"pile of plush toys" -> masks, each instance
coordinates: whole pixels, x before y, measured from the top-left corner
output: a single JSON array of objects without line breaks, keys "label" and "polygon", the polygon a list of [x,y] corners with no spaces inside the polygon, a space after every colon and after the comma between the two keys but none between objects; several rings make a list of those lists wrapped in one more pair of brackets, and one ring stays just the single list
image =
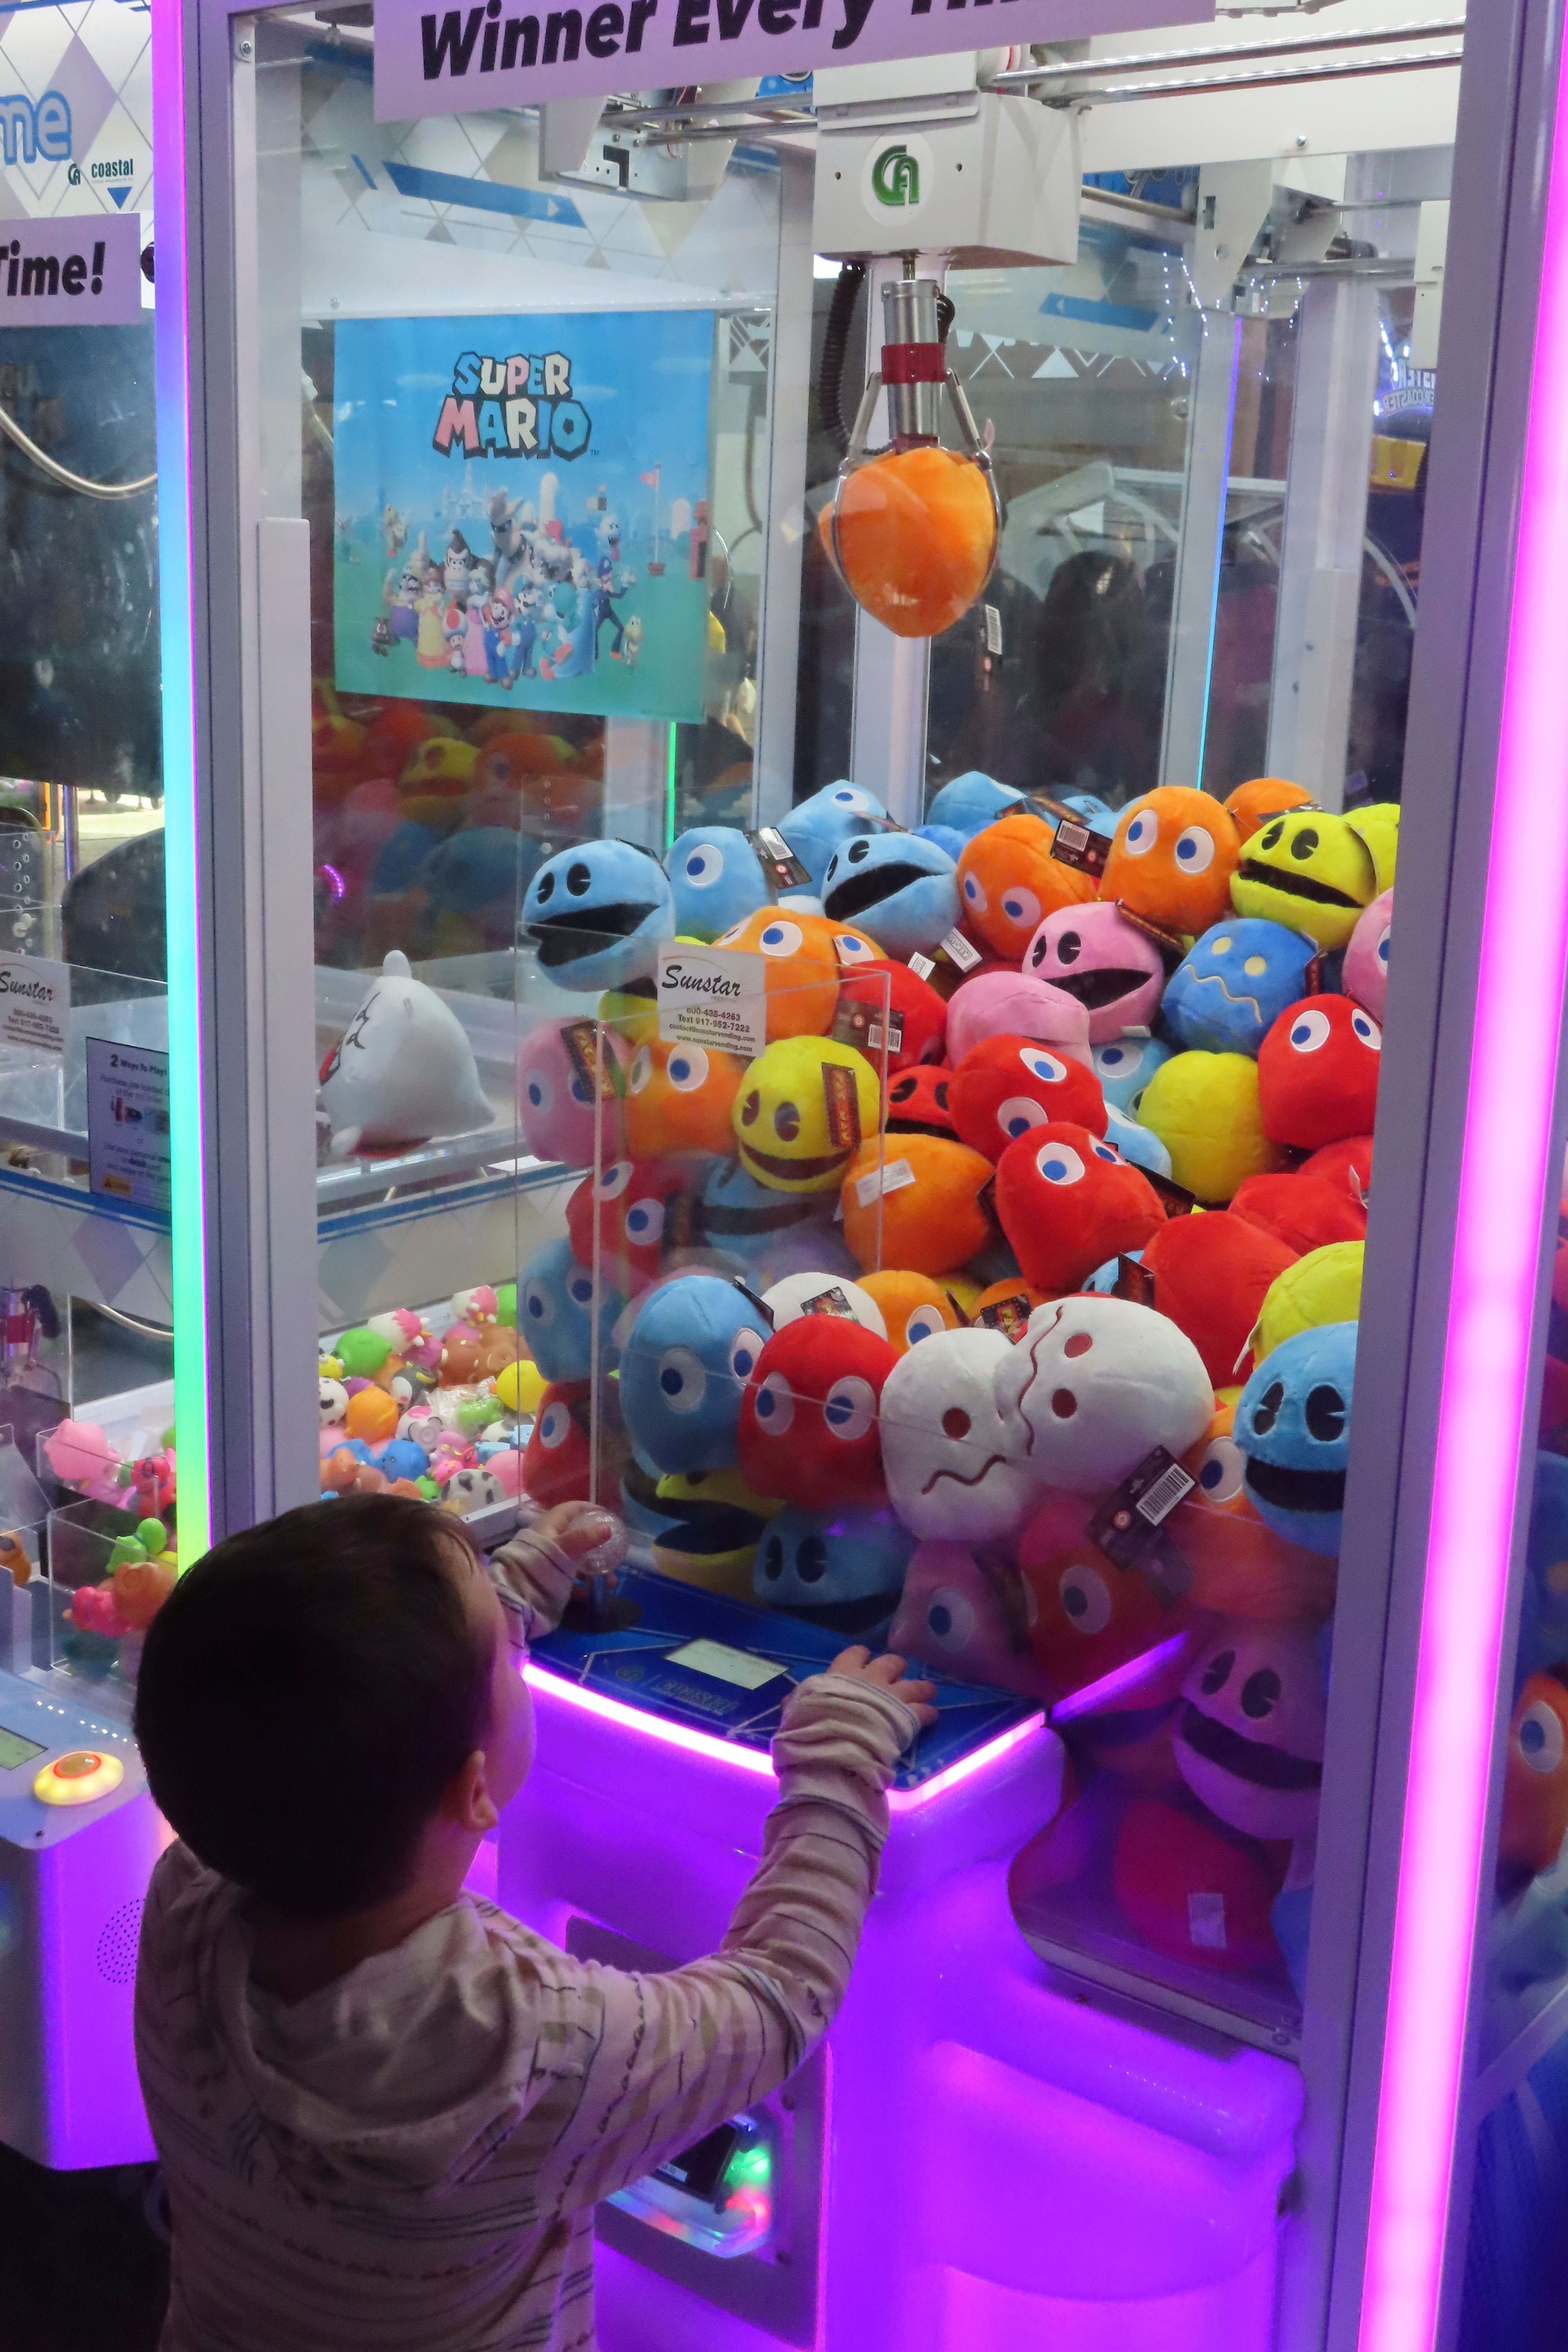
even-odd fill
[{"label": "pile of plush toys", "polygon": [[[102,1576],[75,1591],[66,1609],[68,1653],[78,1669],[100,1673],[116,1664],[133,1676],[142,1635],[175,1583],[176,1558],[172,1530],[176,1496],[174,1432],[167,1428],[147,1450],[122,1454],[98,1423],[66,1418],[40,1438],[40,1454],[54,1479],[86,1500],[136,1518],[133,1529],[103,1535]],[[14,1565],[16,1581],[26,1581]]]},{"label": "pile of plush toys", "polygon": [[[1113,815],[1093,802],[1039,805],[975,772],[945,786],[913,834],[847,782],[796,807],[769,837],[710,827],[681,835],[664,861],[625,842],[586,843],[544,861],[524,896],[522,934],[557,985],[583,993],[584,1019],[537,1028],[519,1055],[519,1117],[536,1155],[584,1170],[568,1224],[519,1274],[517,1320],[545,1386],[522,1475],[542,1502],[586,1491],[591,1463],[664,1572],[900,1649],[946,1675],[1043,1700],[1071,1750],[1063,1805],[1014,1865],[1019,1917],[1061,1902],[1112,1943],[1153,1948],[1195,1980],[1239,1970],[1283,1989],[1305,1948],[1397,840],[1397,807],[1325,813],[1291,782],[1262,778],[1229,796],[1163,786]],[[661,945],[685,938],[745,952],[765,978],[766,1033],[752,1056],[660,1035],[653,977]]]}]

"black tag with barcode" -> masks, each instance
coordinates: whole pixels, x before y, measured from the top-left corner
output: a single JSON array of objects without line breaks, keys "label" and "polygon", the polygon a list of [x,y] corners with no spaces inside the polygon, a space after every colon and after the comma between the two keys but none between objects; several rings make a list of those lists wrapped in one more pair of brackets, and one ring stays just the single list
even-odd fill
[{"label": "black tag with barcode", "polygon": [[1156,1446],[1114,1491],[1089,1522],[1087,1535],[1118,1568],[1135,1566],[1155,1539],[1166,1517],[1197,1485],[1193,1475],[1164,1446]]},{"label": "black tag with barcode", "polygon": [[776,888],[801,887],[810,881],[808,868],[792,851],[784,836],[774,827],[763,826],[746,835],[766,876]]},{"label": "black tag with barcode", "polygon": [[1067,817],[1058,824],[1051,845],[1051,857],[1074,868],[1097,877],[1103,874],[1113,845],[1111,838],[1093,831],[1075,817]]}]

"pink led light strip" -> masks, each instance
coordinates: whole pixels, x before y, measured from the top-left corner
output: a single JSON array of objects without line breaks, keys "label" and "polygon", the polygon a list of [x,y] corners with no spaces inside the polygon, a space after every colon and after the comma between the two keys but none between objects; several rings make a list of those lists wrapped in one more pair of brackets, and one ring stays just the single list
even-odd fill
[{"label": "pink led light strip", "polygon": [[1438,2315],[1568,935],[1568,663],[1563,662],[1560,582],[1553,576],[1568,514],[1568,126],[1560,72],[1418,1659],[1359,2345],[1360,2352],[1431,2352]]},{"label": "pink led light strip", "polygon": [[[624,1730],[768,1780],[775,1777],[768,1755],[662,1718],[571,1681],[532,1662],[523,1671],[531,1688],[547,1699],[559,1700]],[[1039,1716],[1011,1727],[913,1790],[889,1791],[890,1811],[896,1815],[915,1813],[954,1787],[995,1766],[1026,1742],[1042,1738],[1046,1727]]]}]

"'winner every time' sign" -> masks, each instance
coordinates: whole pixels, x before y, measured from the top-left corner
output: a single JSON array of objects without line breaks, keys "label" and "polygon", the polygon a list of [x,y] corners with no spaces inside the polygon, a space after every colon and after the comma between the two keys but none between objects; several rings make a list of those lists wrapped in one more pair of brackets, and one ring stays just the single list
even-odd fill
[{"label": "'winner every time' sign", "polygon": [[582,0],[582,5],[552,5],[541,0],[472,0],[459,6],[421,6],[418,0],[377,0],[374,51],[375,111],[381,121],[413,120],[440,113],[536,104],[552,98],[675,87],[766,74],[805,74],[820,68],[946,52],[1052,41],[1209,20],[1214,0]]}]

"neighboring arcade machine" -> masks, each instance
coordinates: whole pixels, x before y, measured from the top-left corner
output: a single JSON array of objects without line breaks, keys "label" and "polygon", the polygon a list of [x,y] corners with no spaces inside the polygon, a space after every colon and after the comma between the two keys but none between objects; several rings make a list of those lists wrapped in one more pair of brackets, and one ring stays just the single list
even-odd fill
[{"label": "neighboring arcade machine", "polygon": [[[900,1770],[882,1888],[844,2014],[800,2079],[625,2192],[601,2217],[605,2344],[1123,2345],[1348,2346],[1363,2290],[1388,2352],[1437,2340],[1390,2263],[1416,2239],[1436,2278],[1460,2079],[1491,1716],[1504,1704],[1502,1519],[1526,1397],[1523,1269],[1458,1423],[1426,1367],[1469,1362],[1448,1328],[1451,1240],[1466,1307],[1535,1236],[1561,953],[1551,724],[1504,760],[1493,832],[1486,700],[1502,642],[1524,393],[1497,348],[1535,310],[1538,242],[1497,161],[1533,155],[1558,63],[1532,14],[1465,65],[1448,34],[1174,35],[1169,90],[1135,38],[842,68],[800,26],[811,89],[655,90],[571,113],[474,20],[493,111],[405,77],[410,9],[232,12],[166,10],[173,303],[162,331],[191,462],[193,667],[203,869],[258,950],[248,971],[213,963],[207,1214],[252,1321],[209,1365],[223,1525],[329,1488],[404,1486],[470,1517],[591,1493],[625,1512],[635,1565],[538,1648],[540,1768],[495,1858],[497,1893],[573,1950],[653,1967],[713,1946],[762,1834],[768,1731],[789,1685],[857,1635],[891,1642],[936,1671],[945,1715]],[[1503,1859],[1524,2006],[1498,2016],[1518,2066],[1554,2036],[1553,1698],[1525,1680]],[[1432,540],[1386,544],[1369,499],[1388,346],[1421,343],[1446,274],[1458,352],[1434,407]],[[1490,1518],[1427,1513],[1472,1443]],[[1432,1857],[1422,1807],[1458,1801],[1470,1843]],[[1465,1090],[1484,1197],[1458,1193]],[[1463,1705],[1432,1692],[1461,1631]],[[813,253],[834,276],[812,355]],[[1418,1759],[1399,1882],[1406,1733]]]}]

